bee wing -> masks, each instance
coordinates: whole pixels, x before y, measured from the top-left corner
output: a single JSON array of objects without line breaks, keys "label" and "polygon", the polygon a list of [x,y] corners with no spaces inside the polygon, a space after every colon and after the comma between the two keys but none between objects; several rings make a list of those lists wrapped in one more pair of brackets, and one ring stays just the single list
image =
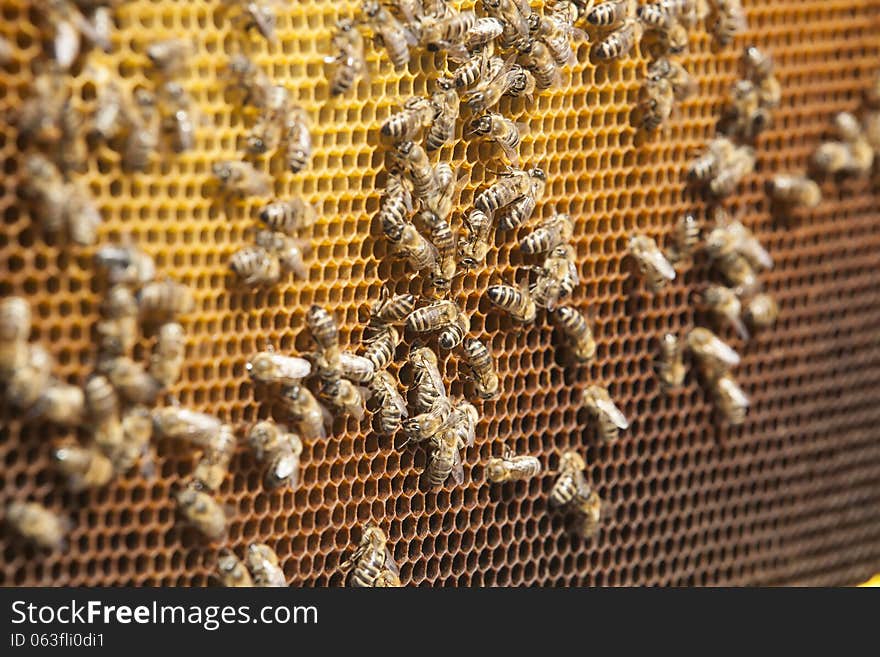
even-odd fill
[{"label": "bee wing", "polygon": [[384,567],[395,575],[395,576],[399,576],[399,568],[389,548],[385,547],[385,558]]},{"label": "bee wing", "polygon": [[54,50],[54,56],[59,65],[63,69],[68,69],[79,54],[80,48],[80,32],[72,22],[64,20],[55,24],[55,36],[53,44]]},{"label": "bee wing", "polygon": [[659,249],[647,251],[643,255],[644,259],[665,278],[670,281],[675,280],[676,276],[675,269]]},{"label": "bee wing", "polygon": [[737,249],[744,254],[748,254],[748,257],[756,262],[765,269],[772,269],[774,265],[773,258],[754,236],[749,235],[741,238]]},{"label": "bee wing", "polygon": [[733,367],[739,365],[741,359],[738,353],[731,347],[724,342],[719,338],[713,337],[706,346],[706,351],[711,357],[716,359],[728,366]]},{"label": "bee wing", "polygon": [[298,381],[307,377],[312,373],[312,368],[311,364],[308,360],[299,357],[279,356],[275,356],[280,362],[283,376],[287,379],[292,379]]},{"label": "bee wing", "polygon": [[626,418],[617,406],[609,399],[599,397],[595,401],[596,407],[611,421],[620,429],[624,430],[628,428],[629,424]]},{"label": "bee wing", "polygon": [[451,475],[456,485],[461,485],[464,480],[464,474],[463,463],[459,451],[456,449],[454,454]]},{"label": "bee wing", "polygon": [[746,408],[750,406],[750,401],[748,397],[745,393],[733,380],[726,377],[722,377],[718,381],[716,385],[723,388],[726,393],[735,404]]},{"label": "bee wing", "polygon": [[389,393],[390,398],[390,402],[394,405],[401,414],[402,418],[408,418],[408,409],[405,400],[395,389]]}]

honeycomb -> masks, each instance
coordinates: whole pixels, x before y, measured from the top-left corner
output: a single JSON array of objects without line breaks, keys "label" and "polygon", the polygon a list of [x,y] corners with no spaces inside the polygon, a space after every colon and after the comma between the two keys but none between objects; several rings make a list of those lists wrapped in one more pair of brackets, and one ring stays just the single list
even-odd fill
[{"label": "honeycomb", "polygon": [[[337,422],[331,438],[305,445],[299,488],[268,494],[261,485],[262,470],[250,452],[240,447],[217,498],[231,510],[229,546],[263,540],[276,548],[292,585],[337,585],[343,579],[335,570],[371,518],[386,529],[404,584],[450,586],[567,585],[830,585],[863,582],[880,569],[880,209],[878,181],[825,182],[820,208],[787,220],[772,215],[763,187],[772,173],[802,170],[836,112],[854,109],[880,61],[880,0],[744,0],[750,28],[730,46],[719,50],[704,30],[695,31],[683,62],[699,81],[699,92],[678,109],[667,129],[647,138],[629,123],[645,61],[641,55],[595,68],[583,42],[560,87],[514,105],[514,118],[531,126],[520,151],[525,162],[543,165],[550,180],[539,214],[565,211],[575,216],[580,277],[575,304],[594,318],[598,357],[588,368],[563,367],[556,354],[559,339],[547,321],[515,330],[481,298],[488,284],[513,277],[520,262],[514,238],[499,237],[485,265],[455,280],[452,294],[472,317],[472,333],[491,344],[502,380],[501,398],[484,404],[475,446],[465,453],[465,485],[429,492],[418,487],[425,453],[402,449],[353,421]],[[383,156],[375,147],[378,126],[403,98],[424,91],[442,59],[425,53],[396,73],[381,50],[368,49],[368,76],[351,95],[329,100],[322,63],[335,20],[353,13],[356,2],[313,0],[282,4],[275,44],[245,34],[221,13],[218,1],[132,0],[117,8],[112,52],[88,55],[133,83],[151,84],[143,52],[150,41],[186,35],[198,45],[183,82],[199,103],[198,147],[178,157],[167,151],[143,173],[122,173],[116,152],[98,148],[83,175],[105,215],[100,242],[129,238],[155,257],[160,269],[193,288],[198,310],[185,318],[189,356],[182,380],[172,391],[182,404],[244,426],[273,411],[245,371],[246,358],[269,343],[284,352],[301,347],[305,310],[315,302],[336,313],[346,339],[359,340],[367,305],[390,279],[403,292],[402,264],[391,264],[372,217],[378,208]],[[695,322],[691,296],[707,273],[700,262],[662,292],[649,297],[632,285],[626,257],[627,236],[635,229],[663,241],[678,214],[706,209],[682,180],[687,161],[712,134],[726,90],[739,75],[738,54],[751,42],[773,55],[784,93],[775,123],[757,142],[758,167],[733,199],[745,222],[773,254],[777,267],[762,278],[782,307],[778,326],[737,347],[745,356],[736,376],[754,402],[743,428],[718,428],[704,390],[690,373],[682,391],[661,395],[652,368],[657,338],[669,330],[682,334]],[[25,424],[5,409],[0,428],[0,500],[31,498],[73,518],[69,550],[53,555],[33,551],[0,526],[0,585],[209,585],[217,552],[179,521],[171,491],[194,466],[194,456],[161,443],[155,477],[126,476],[99,491],[68,493],[50,463],[51,444],[66,434],[55,427]],[[229,53],[246,52],[273,78],[288,85],[311,117],[315,151],[310,167],[296,176],[271,163],[277,196],[301,195],[319,208],[308,280],[287,280],[267,290],[241,289],[226,266],[231,253],[250,240],[258,199],[224,205],[210,176],[212,161],[237,157],[247,122],[225,94],[222,71]],[[21,146],[9,117],[28,94],[31,61],[42,56],[45,39],[35,2],[9,0],[3,4],[0,31],[15,48],[0,94],[1,293],[29,298],[35,315],[32,338],[52,350],[61,377],[83,384],[95,360],[92,333],[103,291],[90,265],[93,250],[46,239],[16,195],[22,169]],[[608,504],[601,531],[587,542],[572,534],[572,520],[547,507],[559,454],[570,447],[586,454],[589,478]],[[591,380],[605,384],[633,425],[615,444],[598,444],[579,405],[580,390]],[[531,481],[490,487],[482,468],[506,446],[541,457],[546,472]],[[478,145],[460,141],[439,154],[464,174],[461,207],[491,178]],[[74,69],[74,93],[85,100],[95,91],[79,67]],[[444,364],[454,394],[461,394],[454,357]],[[150,344],[142,340],[135,355],[142,363]]]}]

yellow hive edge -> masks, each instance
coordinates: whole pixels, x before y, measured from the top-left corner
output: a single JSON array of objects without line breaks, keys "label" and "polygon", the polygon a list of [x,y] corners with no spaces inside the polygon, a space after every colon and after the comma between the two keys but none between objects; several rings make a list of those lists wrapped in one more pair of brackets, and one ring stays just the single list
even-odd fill
[{"label": "yellow hive edge", "polygon": [[880,588],[880,574],[877,574],[871,579],[864,583],[859,585],[859,587],[876,587]]}]

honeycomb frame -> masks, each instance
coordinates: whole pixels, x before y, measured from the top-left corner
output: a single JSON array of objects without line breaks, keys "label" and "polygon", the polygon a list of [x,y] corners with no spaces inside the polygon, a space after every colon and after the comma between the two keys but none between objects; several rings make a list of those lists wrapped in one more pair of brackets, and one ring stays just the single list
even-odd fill
[{"label": "honeycomb frame", "polygon": [[[581,281],[573,299],[594,318],[598,358],[587,368],[562,367],[555,352],[560,338],[546,321],[518,330],[489,308],[481,294],[491,282],[513,279],[521,262],[513,235],[499,236],[484,265],[455,280],[452,295],[472,317],[472,334],[489,342],[501,374],[502,396],[484,404],[475,446],[465,453],[465,485],[426,493],[418,484],[425,453],[405,450],[352,421],[336,423],[330,439],[306,444],[298,489],[266,493],[253,455],[240,448],[217,498],[232,509],[228,546],[264,541],[276,548],[291,585],[339,585],[337,567],[360,534],[358,526],[371,519],[385,526],[405,585],[849,585],[880,571],[880,458],[878,388],[880,381],[880,190],[877,179],[823,183],[823,204],[786,222],[771,213],[763,185],[772,173],[802,170],[836,112],[855,109],[872,74],[880,67],[880,0],[744,0],[750,28],[721,50],[699,29],[682,61],[697,79],[699,90],[657,136],[645,137],[629,124],[645,59],[640,55],[599,68],[588,62],[588,43],[577,46],[578,62],[563,72],[563,86],[514,105],[514,118],[532,127],[521,147],[522,160],[545,167],[549,184],[538,214],[565,211],[573,215]],[[425,92],[441,59],[422,54],[397,74],[381,51],[368,49],[368,76],[351,95],[328,101],[323,63],[334,21],[353,12],[356,3],[304,0],[280,14],[276,44],[243,34],[219,11],[219,2],[136,1],[117,8],[112,52],[88,55],[133,83],[151,84],[143,52],[147,42],[191,33],[198,47],[183,81],[198,102],[201,121],[195,150],[178,156],[166,151],[145,173],[123,173],[117,153],[103,147],[92,153],[84,176],[103,212],[100,243],[128,236],[195,292],[198,311],[184,318],[189,352],[182,381],[171,390],[181,403],[243,426],[274,411],[244,371],[247,358],[267,343],[284,352],[301,348],[305,310],[315,302],[337,313],[345,340],[359,340],[367,306],[389,279],[405,290],[404,265],[390,262],[374,222],[383,174],[377,127],[407,95]],[[691,293],[707,276],[700,262],[662,292],[651,296],[633,284],[626,257],[626,237],[635,229],[664,241],[677,215],[706,207],[685,185],[682,173],[691,154],[712,135],[726,89],[739,76],[738,53],[751,42],[773,55],[784,94],[774,125],[757,140],[758,166],[734,198],[745,222],[774,256],[777,267],[762,278],[782,308],[778,325],[746,343],[737,377],[754,402],[742,429],[718,429],[704,391],[691,374],[681,392],[661,394],[651,366],[659,336],[694,325]],[[217,552],[178,520],[171,492],[195,461],[170,443],[160,443],[157,477],[122,476],[102,490],[73,495],[50,466],[51,443],[68,433],[54,427],[23,424],[6,408],[0,421],[0,503],[28,497],[73,518],[69,550],[51,556],[23,545],[0,524],[0,585],[209,585]],[[222,67],[230,53],[246,52],[273,78],[288,85],[311,117],[315,151],[310,167],[296,176],[270,162],[277,196],[301,195],[319,208],[309,277],[257,291],[237,287],[226,261],[252,234],[258,200],[223,204],[211,181],[210,162],[238,156],[247,121],[223,91]],[[29,91],[30,61],[43,55],[43,37],[35,11],[25,0],[9,0],[2,9],[0,31],[16,48],[0,94],[0,152],[5,176],[0,184],[0,295],[25,295],[35,312],[32,338],[50,349],[64,379],[83,384],[95,357],[91,334],[102,292],[91,265],[92,250],[46,239],[17,195],[22,149],[9,117]],[[598,536],[586,542],[572,534],[572,520],[547,507],[559,453],[570,447],[586,453],[589,477],[609,506]],[[633,424],[615,444],[598,445],[579,406],[580,389],[590,380],[604,383]],[[489,487],[482,466],[506,445],[541,457],[546,472],[530,481]],[[491,175],[485,146],[459,141],[438,155],[467,173],[459,203],[465,209]],[[78,68],[74,94],[87,100],[94,90]],[[442,368],[460,394],[454,357]],[[142,362],[150,343],[142,340],[135,353]]]}]

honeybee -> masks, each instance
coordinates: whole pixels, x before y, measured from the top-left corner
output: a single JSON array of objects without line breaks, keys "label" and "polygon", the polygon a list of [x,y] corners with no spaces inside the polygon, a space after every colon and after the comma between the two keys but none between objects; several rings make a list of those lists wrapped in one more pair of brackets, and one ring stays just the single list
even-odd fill
[{"label": "honeybee", "polygon": [[434,272],[440,256],[436,247],[418,232],[412,224],[406,224],[401,231],[399,240],[395,245],[396,253],[407,260],[414,269],[419,272]]},{"label": "honeybee", "polygon": [[425,479],[431,487],[442,486],[451,475],[455,485],[461,485],[464,480],[464,471],[460,451],[462,444],[456,433],[449,431],[440,431],[429,437],[430,447],[430,454],[425,473]]},{"label": "honeybee", "polygon": [[736,35],[744,31],[747,27],[746,16],[740,0],[713,0],[713,20],[707,25],[714,35],[717,42],[722,46],[728,45]]},{"label": "honeybee", "polygon": [[[114,416],[97,424],[94,431],[94,444],[111,462],[116,473],[124,473],[131,469],[147,452],[152,435],[153,423],[149,412],[144,406],[135,406],[126,410],[120,420]],[[151,468],[150,460],[143,458],[143,471],[147,475]]]},{"label": "honeybee", "polygon": [[369,387],[376,404],[376,414],[380,431],[384,434],[391,435],[399,429],[403,420],[408,417],[408,413],[405,401],[397,388],[397,382],[393,375],[384,370],[379,370],[375,375]]},{"label": "honeybee", "polygon": [[61,117],[70,94],[61,72],[53,66],[35,76],[31,85],[30,94],[22,103],[15,117],[17,127],[22,135],[38,144],[55,145],[60,138],[60,125]]},{"label": "honeybee", "polygon": [[519,163],[519,155],[517,151],[522,135],[528,130],[524,124],[519,124],[497,113],[489,113],[470,120],[468,133],[493,142],[499,146],[508,160],[515,165]]},{"label": "honeybee", "polygon": [[77,386],[53,380],[42,392],[26,415],[26,419],[34,419],[43,420],[65,426],[75,426],[81,423],[85,414],[85,399],[83,389]]},{"label": "honeybee", "polygon": [[515,455],[508,448],[502,457],[495,457],[490,459],[486,467],[486,475],[488,480],[493,483],[501,483],[525,480],[538,476],[542,470],[540,460],[536,457],[528,455]]},{"label": "honeybee", "polygon": [[750,80],[737,80],[729,93],[726,105],[722,112],[720,124],[723,131],[729,135],[749,140],[753,140],[758,134],[770,126],[772,122],[772,117],[767,107],[763,106],[757,86]]},{"label": "honeybee", "polygon": [[419,135],[423,129],[431,125],[434,119],[436,111],[434,105],[430,99],[423,97],[415,96],[408,99],[404,104],[401,110],[391,115],[382,125],[380,129],[381,136],[394,143],[405,141],[411,141]]},{"label": "honeybee", "polygon": [[550,50],[542,41],[532,40],[521,50],[520,59],[523,66],[533,74],[536,88],[541,90],[561,85],[561,77],[557,62]]},{"label": "honeybee", "polygon": [[111,47],[106,37],[81,12],[75,4],[66,0],[46,0],[42,8],[46,12],[45,16],[53,32],[53,56],[55,61],[61,69],[68,70],[80,54],[83,39],[96,45],[108,53]]},{"label": "honeybee", "polygon": [[283,391],[281,400],[293,420],[297,424],[299,431],[305,439],[310,440],[326,438],[326,430],[324,424],[324,413],[321,406],[309,390],[304,386],[299,384],[287,387]]},{"label": "honeybee", "polygon": [[126,356],[120,356],[106,363],[106,369],[105,373],[119,394],[125,399],[133,403],[151,404],[155,402],[162,387],[161,383],[155,379],[138,363]]},{"label": "honeybee", "polygon": [[441,349],[448,350],[452,350],[460,345],[470,329],[470,318],[462,312],[458,311],[456,319],[441,330],[438,336],[438,344]]},{"label": "honeybee", "polygon": [[59,122],[59,140],[55,147],[55,158],[61,171],[68,176],[75,172],[82,173],[85,167],[88,153],[84,138],[86,118],[81,110],[73,105],[71,99],[67,99],[63,107]]},{"label": "honeybee", "polygon": [[453,73],[453,83],[460,92],[464,88],[472,86],[481,80],[493,78],[498,75],[504,65],[504,61],[499,57],[492,57],[492,48],[485,48],[472,55],[458,66]]},{"label": "honeybee", "polygon": [[476,267],[479,263],[484,262],[489,249],[492,235],[492,217],[481,210],[473,209],[463,219],[462,223],[467,232],[466,238],[459,238],[457,242],[459,262],[466,268]]},{"label": "honeybee", "polygon": [[174,322],[164,324],[160,327],[154,352],[151,357],[150,372],[152,377],[165,387],[171,386],[179,380],[185,356],[185,334],[182,326]]},{"label": "honeybee", "polygon": [[507,172],[503,173],[501,179],[484,190],[477,196],[474,203],[476,208],[490,216],[494,216],[495,212],[532,193],[535,181],[546,181],[546,176],[542,169],[538,168],[527,170],[509,168]]},{"label": "honeybee", "polygon": [[142,287],[137,298],[141,319],[148,322],[165,323],[192,312],[195,307],[195,301],[191,291],[187,286],[166,278],[159,281],[153,281]]},{"label": "honeybee", "polygon": [[414,310],[406,319],[406,326],[413,331],[419,333],[434,331],[454,322],[457,319],[459,311],[457,306],[453,301],[445,300],[439,300]]},{"label": "honeybee", "polygon": [[174,77],[182,73],[187,64],[193,50],[193,45],[189,40],[182,38],[178,39],[171,39],[155,42],[149,45],[146,50],[146,56],[158,71],[169,78]]},{"label": "honeybee", "polygon": [[258,108],[266,107],[274,86],[266,74],[256,65],[244,55],[235,55],[230,58],[227,70],[227,75],[231,80],[233,88],[241,91],[244,95],[242,101],[244,105],[250,104]]},{"label": "honeybee", "polygon": [[193,479],[204,489],[212,491],[218,490],[229,471],[229,467],[234,451],[236,443],[232,428],[224,423],[212,448],[205,450],[196,465],[193,472]]},{"label": "honeybee", "polygon": [[425,410],[406,419],[402,424],[407,437],[407,442],[423,442],[438,436],[441,432],[449,427],[453,407],[446,394],[445,389],[435,389],[432,381],[420,380],[416,385],[416,409],[420,409],[425,405],[421,401],[427,401],[432,394],[434,396],[430,406]]},{"label": "honeybee", "polygon": [[224,538],[227,532],[227,519],[224,509],[207,493],[198,488],[196,484],[191,483],[177,493],[176,497],[181,513],[191,525],[207,538],[213,541],[218,541]]},{"label": "honeybee", "polygon": [[247,245],[234,252],[230,260],[230,267],[242,281],[244,285],[273,285],[279,281],[281,273],[281,265],[278,257],[261,246],[255,245]]},{"label": "honeybee", "polygon": [[859,173],[859,168],[853,155],[851,147],[846,143],[838,141],[831,141],[820,144],[814,152],[812,158],[812,162],[820,172],[831,175],[842,173]]},{"label": "honeybee", "polygon": [[469,29],[462,40],[464,47],[471,53],[483,50],[485,46],[489,45],[501,35],[504,29],[504,22],[496,17],[479,17]]},{"label": "honeybee", "polygon": [[774,263],[772,257],[761,244],[750,230],[739,221],[725,221],[711,231],[706,240],[706,250],[712,258],[722,258],[730,251],[734,250],[745,258],[752,267],[758,270],[772,269]]},{"label": "honeybee", "polygon": [[148,167],[159,145],[159,138],[160,118],[156,96],[150,91],[140,87],[134,90],[134,103],[126,107],[126,121],[129,127],[123,148],[122,160],[124,169],[134,171],[143,171]]},{"label": "honeybee", "polygon": [[603,502],[596,491],[592,491],[586,498],[579,498],[577,502],[577,507],[582,517],[581,534],[584,538],[591,538],[598,532],[601,522],[602,508]]},{"label": "honeybee", "polygon": [[54,450],[53,457],[56,464],[61,473],[66,477],[68,485],[72,491],[79,492],[91,488],[100,488],[110,482],[114,475],[114,468],[112,462],[98,450],[93,448],[86,448],[72,444],[61,446]]},{"label": "honeybee", "polygon": [[277,383],[287,385],[293,385],[312,374],[311,365],[308,360],[297,357],[284,356],[273,351],[264,351],[258,353],[247,362],[246,369],[252,378],[261,382],[271,384]]},{"label": "honeybee", "polygon": [[257,170],[249,162],[233,161],[216,161],[212,166],[212,172],[219,182],[222,190],[226,193],[241,197],[254,196],[265,196],[269,194],[271,189],[271,181],[266,174]]},{"label": "honeybee", "polygon": [[225,587],[253,587],[254,584],[251,576],[244,564],[231,550],[225,549],[220,552],[217,561],[217,575],[221,585]]},{"label": "honeybee", "polygon": [[307,241],[298,239],[277,231],[267,230],[259,230],[255,236],[255,245],[264,249],[277,258],[282,271],[289,272],[300,278],[306,278],[308,274],[308,268],[304,259],[305,255],[311,251],[311,244]]},{"label": "honeybee", "polygon": [[536,304],[526,289],[520,289],[507,285],[494,285],[488,287],[486,294],[491,303],[508,313],[515,321],[525,324],[533,323],[536,315]]},{"label": "honeybee", "polygon": [[667,259],[652,238],[639,234],[635,234],[630,237],[629,247],[639,270],[651,291],[656,293],[663,289],[669,281],[675,280],[676,276],[675,269]]},{"label": "honeybee", "polygon": [[434,110],[433,121],[429,123],[428,129],[425,139],[425,146],[428,151],[433,151],[452,141],[455,135],[455,128],[459,113],[460,102],[458,93],[455,86],[455,82],[452,78],[442,77],[436,80],[436,89],[432,94],[430,102]]},{"label": "honeybee", "polygon": [[455,57],[462,57],[467,55],[467,50],[463,43],[466,36],[476,23],[476,15],[471,11],[459,11],[440,16],[426,15],[418,21],[416,31],[419,37],[419,43],[431,52],[445,50]]},{"label": "honeybee", "polygon": [[156,274],[156,268],[153,258],[136,247],[128,245],[122,246],[111,245],[99,248],[95,254],[95,264],[100,268],[106,271],[108,282],[112,285],[120,284],[132,287],[138,288],[154,279]]},{"label": "honeybee", "polygon": [[590,385],[583,392],[583,404],[595,419],[597,423],[597,432],[600,438],[605,441],[612,441],[618,439],[620,430],[628,430],[629,424],[625,416],[612,400],[606,388],[596,385]]},{"label": "honeybee", "polygon": [[273,0],[223,0],[224,6],[237,10],[235,20],[244,26],[245,32],[255,28],[267,41],[273,42],[275,38],[275,33],[277,22],[276,8],[278,4]]},{"label": "honeybee", "polygon": [[339,351],[339,332],[338,325],[333,315],[321,307],[313,304],[309,309],[306,316],[306,322],[312,337],[315,342],[322,351],[329,352]]},{"label": "honeybee", "polygon": [[62,550],[66,544],[66,535],[70,529],[71,523],[69,519],[61,517],[40,504],[32,502],[9,502],[5,510],[5,520],[23,538],[41,548],[52,550]]},{"label": "honeybee", "polygon": [[503,27],[499,44],[504,48],[520,49],[529,41],[529,22],[532,15],[531,8],[526,0],[483,0],[483,7],[487,14],[500,20]]},{"label": "honeybee", "polygon": [[588,23],[595,26],[605,28],[611,28],[619,26],[627,19],[635,15],[636,7],[637,4],[635,0],[609,0],[598,4],[592,7],[586,14],[586,19]]},{"label": "honeybee", "polygon": [[708,379],[713,380],[721,376],[740,363],[740,358],[739,354],[708,329],[701,327],[695,327],[688,333],[687,340],[688,347],[699,365],[701,370]]},{"label": "honeybee", "polygon": [[28,347],[27,342],[31,328],[31,311],[27,302],[22,297],[8,297],[0,301],[0,381],[7,381],[19,368],[23,368],[26,364],[28,359]]},{"label": "honeybee", "polygon": [[290,94],[287,88],[283,85],[272,85],[267,90],[266,97],[257,119],[246,140],[246,147],[248,152],[255,155],[260,155],[276,150],[282,141],[284,125],[291,107]]},{"label": "honeybee", "polygon": [[465,401],[458,401],[453,407],[447,422],[447,430],[455,434],[458,440],[460,445],[470,447],[474,445],[476,434],[476,427],[480,419],[479,411],[469,402]]},{"label": "honeybee", "polygon": [[588,362],[594,359],[597,346],[591,329],[584,315],[573,308],[566,306],[560,306],[552,315],[557,322],[566,339],[569,343],[574,357],[580,362]]},{"label": "honeybee", "polygon": [[383,327],[389,325],[402,323],[414,309],[415,305],[415,297],[411,294],[403,294],[391,296],[387,288],[383,288],[379,299],[373,303],[370,309],[370,324],[374,327]]},{"label": "honeybee", "polygon": [[313,145],[306,112],[300,107],[294,107],[289,110],[285,125],[285,157],[288,168],[293,173],[298,173],[306,167],[312,156]]},{"label": "honeybee", "polygon": [[848,112],[841,112],[835,116],[834,123],[838,133],[848,146],[850,157],[846,170],[850,173],[865,174],[870,171],[874,160],[874,150],[866,138],[862,124],[855,116]]},{"label": "honeybee", "polygon": [[569,215],[557,213],[550,217],[541,221],[536,229],[520,240],[520,248],[523,253],[530,254],[544,253],[552,250],[569,242],[573,234],[573,221]]},{"label": "honeybee", "polygon": [[287,587],[287,582],[278,557],[274,550],[267,545],[256,543],[249,545],[246,557],[247,566],[253,577],[254,585],[260,587]]},{"label": "honeybee", "polygon": [[361,8],[365,21],[374,32],[376,40],[384,46],[394,67],[399,70],[405,68],[410,58],[409,47],[417,44],[416,36],[376,0],[363,0]]},{"label": "honeybee", "polygon": [[[533,94],[536,84],[535,80],[531,73],[514,62],[515,58],[511,57],[499,68],[489,66],[481,77],[482,81],[472,90],[468,92],[463,98],[473,114],[478,114],[486,111],[498,104],[502,96],[507,95],[516,97],[521,96],[529,97]],[[488,60],[491,65],[492,60]]]},{"label": "honeybee", "polygon": [[364,357],[371,362],[376,373],[384,369],[393,361],[395,351],[400,342],[400,335],[398,330],[392,326],[388,325],[380,328],[368,339],[365,342],[366,346],[364,352]]},{"label": "honeybee", "polygon": [[748,46],[744,52],[744,61],[748,74],[755,80],[761,105],[767,109],[777,108],[781,100],[781,86],[774,74],[775,65],[771,57],[754,46]]},{"label": "honeybee", "polygon": [[319,394],[322,400],[326,402],[341,415],[350,415],[358,422],[363,419],[365,400],[360,388],[349,380],[344,378],[324,381]]},{"label": "honeybee", "polygon": [[335,96],[343,94],[350,90],[362,74],[366,67],[363,38],[359,31],[352,21],[348,19],[342,19],[337,22],[335,31],[331,41],[331,50],[337,54],[325,58],[325,62],[334,66],[329,81],[331,95]]},{"label": "honeybee", "polygon": [[730,159],[736,148],[735,144],[729,139],[725,137],[720,137],[712,140],[708,143],[703,153],[688,166],[688,176],[691,180],[706,183],[719,173],[724,163]]},{"label": "honeybee", "polygon": [[300,457],[303,450],[303,443],[297,434],[288,432],[271,421],[267,420],[256,424],[248,434],[248,442],[254,450],[258,461],[268,464],[267,471],[264,478],[267,487],[271,489],[284,485],[295,487],[298,482]]},{"label": "honeybee", "polygon": [[217,417],[176,406],[170,406],[152,410],[152,418],[155,432],[159,437],[182,441],[202,449],[216,449],[223,429],[223,424]]},{"label": "honeybee", "polygon": [[745,319],[748,324],[754,328],[766,328],[773,325],[778,318],[779,310],[777,302],[769,294],[761,293],[753,296],[746,304],[744,312]]},{"label": "honeybee", "polygon": [[403,587],[398,573],[386,568],[380,572],[379,576],[376,579],[373,586],[377,588],[383,587]]},{"label": "honeybee", "polygon": [[53,360],[49,353],[41,346],[34,344],[28,344],[23,347],[26,351],[26,359],[23,366],[14,370],[8,379],[5,392],[7,399],[13,407],[26,410],[35,404],[50,383]]},{"label": "honeybee", "polygon": [[357,355],[347,351],[340,352],[339,364],[341,376],[358,383],[367,383],[374,377],[376,370],[374,364],[366,357]]},{"label": "honeybee", "polygon": [[738,147],[733,152],[716,176],[709,181],[708,190],[716,197],[723,197],[732,194],[743,178],[754,171],[756,161],[754,151],[751,147]]},{"label": "honeybee", "polygon": [[395,577],[399,574],[399,570],[389,549],[387,536],[381,528],[369,522],[363,530],[361,539],[358,546],[350,557],[338,567],[344,573],[351,571],[349,579],[349,586],[356,587],[374,587],[379,577],[388,577],[382,574],[389,570]]},{"label": "honeybee", "polygon": [[742,305],[734,290],[720,285],[709,285],[701,295],[701,303],[712,315],[719,322],[725,322],[734,328],[739,336],[743,339],[749,339],[749,333],[742,319]]},{"label": "honeybee", "polygon": [[84,388],[85,408],[91,420],[98,424],[118,416],[119,408],[119,399],[114,387],[106,376],[98,374],[90,377]]},{"label": "honeybee", "polygon": [[397,161],[403,172],[412,184],[414,196],[430,208],[436,200],[441,189],[434,169],[431,165],[424,149],[413,141],[404,141],[397,144],[392,152],[392,157]]},{"label": "honeybee", "polygon": [[674,227],[672,234],[672,243],[671,248],[666,251],[666,258],[677,268],[684,262],[692,257],[700,238],[700,233],[701,229],[698,220],[693,215],[685,214],[678,219]]},{"label": "honeybee", "polygon": [[436,353],[425,347],[419,347],[412,350],[409,357],[409,361],[412,368],[412,387],[415,391],[415,402],[414,406],[417,413],[427,412],[446,401],[448,404],[446,389],[439,371]]},{"label": "honeybee", "polygon": [[648,78],[654,80],[663,80],[668,81],[671,86],[675,100],[680,101],[684,101],[696,92],[696,82],[684,67],[680,64],[665,57],[661,57],[653,62],[648,67]]},{"label": "honeybee", "polygon": [[738,426],[743,424],[750,404],[748,396],[743,391],[729,373],[725,373],[711,382],[712,395],[718,409],[731,425]]},{"label": "honeybee", "polygon": [[626,20],[603,39],[599,41],[594,49],[595,58],[600,61],[608,61],[622,58],[628,55],[633,49],[641,37],[643,30],[641,24],[638,20],[631,18]]},{"label": "honeybee", "polygon": [[66,186],[66,192],[68,196],[67,205],[68,232],[71,240],[75,243],[81,245],[90,245],[95,243],[98,229],[102,221],[102,217],[88,188],[78,181],[73,181]]},{"label": "honeybee", "polygon": [[560,458],[558,477],[551,490],[550,495],[551,504],[558,506],[566,506],[589,496],[591,489],[587,482],[583,472],[586,468],[586,462],[577,452],[569,450],[563,453]]},{"label": "honeybee", "polygon": [[22,190],[26,198],[34,202],[45,232],[56,233],[63,229],[68,219],[68,191],[60,172],[54,164],[41,154],[33,154],[28,157],[25,164],[25,179],[22,186]]},{"label": "honeybee", "polygon": [[124,109],[125,101],[121,87],[111,75],[108,69],[90,64],[86,70],[86,74],[94,83],[96,88],[95,109],[92,118],[92,133],[104,140],[111,140],[118,136],[124,127],[125,119],[125,113]]},{"label": "honeybee", "polygon": [[271,230],[295,237],[299,231],[312,227],[317,219],[315,207],[298,197],[284,201],[278,200],[269,203],[262,208],[259,214],[259,219]]},{"label": "honeybee", "polygon": [[500,388],[500,379],[496,370],[494,360],[485,344],[474,338],[468,338],[463,341],[463,353],[465,362],[470,372],[478,396],[483,399],[491,399],[498,395]]},{"label": "honeybee", "polygon": [[666,391],[680,388],[684,382],[685,372],[683,357],[683,350],[677,336],[667,332],[660,341],[660,351],[659,356],[655,363],[655,368],[662,388]]},{"label": "honeybee", "polygon": [[575,54],[572,46],[573,42],[588,40],[588,36],[581,29],[573,27],[578,18],[578,8],[574,2],[563,1],[555,4],[549,12],[537,18],[533,23],[534,27],[531,31],[535,37],[543,41],[557,65],[562,66],[569,65],[575,61]]},{"label": "honeybee", "polygon": [[664,78],[656,78],[648,76],[644,81],[640,89],[639,109],[640,113],[639,123],[642,128],[649,131],[655,131],[668,120],[673,112],[675,96],[670,82]]},{"label": "honeybee", "polygon": [[533,268],[537,273],[537,278],[529,287],[529,295],[537,306],[553,310],[560,299],[568,297],[579,283],[579,277],[574,260],[574,251],[570,245],[565,244],[556,247],[549,253],[542,266]]},{"label": "honeybee", "polygon": [[134,346],[138,336],[138,306],[134,296],[129,288],[120,283],[111,287],[101,306],[101,311],[104,318],[96,326],[98,341],[99,358],[98,369],[104,371],[110,367],[114,358],[128,354]]}]

